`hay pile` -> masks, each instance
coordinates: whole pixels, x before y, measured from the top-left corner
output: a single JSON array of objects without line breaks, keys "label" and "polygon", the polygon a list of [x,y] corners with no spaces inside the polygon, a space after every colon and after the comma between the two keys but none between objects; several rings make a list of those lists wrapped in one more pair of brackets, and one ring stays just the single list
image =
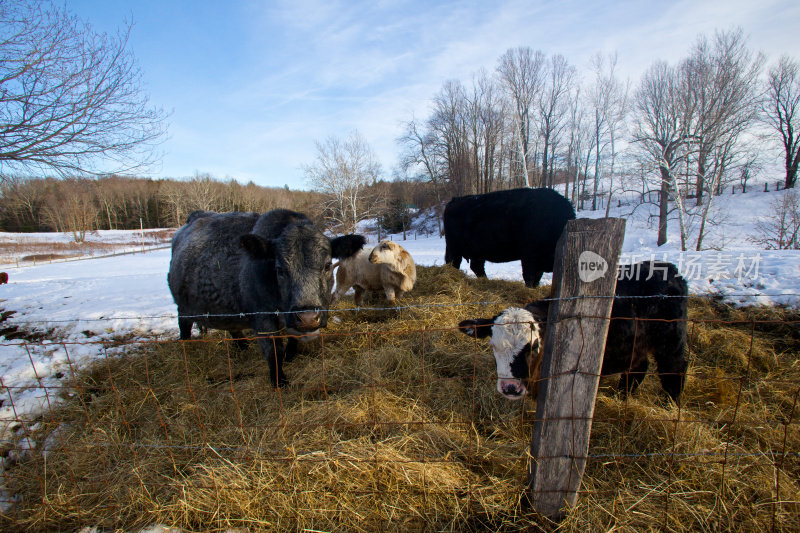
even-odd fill
[{"label": "hay pile", "polygon": [[[132,531],[158,522],[192,531],[252,530],[383,531],[482,530],[513,531],[532,526],[550,530],[554,526],[521,506],[535,403],[508,401],[495,392],[494,362],[488,347],[451,329],[463,318],[492,315],[505,307],[545,295],[548,289],[527,289],[520,283],[470,279],[450,267],[418,268],[418,286],[401,301],[402,310],[349,311],[352,302],[345,298],[322,339],[301,346],[301,354],[285,368],[293,386],[277,392],[268,386],[268,369],[255,345],[242,354],[218,335],[199,342],[128,346],[125,356],[112,358],[79,375],[61,406],[35,424],[32,436],[47,447],[7,471],[7,484],[19,500],[0,522],[4,530],[51,531],[94,526]],[[780,310],[733,310],[711,301],[697,300],[691,304],[690,373],[680,408],[663,399],[656,376],[648,376],[637,394],[624,401],[614,391],[615,378],[602,379],[586,473],[577,504],[562,524],[563,531],[665,529],[669,531],[724,530],[788,530],[800,528],[800,440],[798,396],[800,370],[797,316]],[[752,319],[773,321],[754,326]]]}]

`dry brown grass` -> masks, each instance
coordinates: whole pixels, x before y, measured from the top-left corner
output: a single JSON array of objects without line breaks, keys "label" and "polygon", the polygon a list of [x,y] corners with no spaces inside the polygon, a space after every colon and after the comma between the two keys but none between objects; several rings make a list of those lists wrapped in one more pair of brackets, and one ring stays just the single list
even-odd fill
[{"label": "dry brown grass", "polygon": [[[395,311],[352,311],[346,298],[322,339],[302,346],[302,353],[285,368],[294,386],[277,392],[268,387],[268,370],[255,346],[240,354],[220,336],[196,342],[134,346],[78,375],[73,389],[59,408],[45,416],[31,436],[40,443],[50,436],[46,458],[39,450],[7,472],[7,482],[19,500],[0,527],[28,531],[72,530],[89,525],[130,530],[159,522],[191,531],[261,530],[380,531],[516,531],[528,527],[552,530],[556,527],[520,505],[535,402],[509,402],[494,391],[494,364],[488,347],[452,329],[463,317],[490,316],[510,304],[520,304],[547,293],[547,288],[527,289],[520,283],[470,279],[450,267],[420,268],[418,284]],[[596,407],[589,460],[578,502],[561,525],[561,531],[783,531],[800,529],[800,432],[798,428],[800,376],[798,314],[776,309],[738,310],[698,298],[691,303],[690,345],[692,362],[680,408],[664,399],[656,377],[648,376],[637,394],[624,401],[613,390],[614,378],[603,379]]]}]

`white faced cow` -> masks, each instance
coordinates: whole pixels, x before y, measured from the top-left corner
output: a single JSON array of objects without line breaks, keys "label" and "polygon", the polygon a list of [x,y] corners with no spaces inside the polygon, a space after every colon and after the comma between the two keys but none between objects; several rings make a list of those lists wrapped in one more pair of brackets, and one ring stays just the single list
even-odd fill
[{"label": "white faced cow", "polygon": [[[688,308],[688,286],[673,264],[665,262],[644,262],[625,266],[617,283],[600,375],[621,374],[619,388],[624,396],[634,392],[647,374],[650,354],[655,361],[663,390],[677,403],[683,388],[688,362],[686,357]],[[540,378],[541,357],[538,351],[544,338],[543,327],[549,311],[549,301],[541,300],[528,303],[524,309],[511,307],[496,317],[465,320],[458,325],[465,334],[479,338],[490,336],[497,365],[499,392],[510,399],[519,399],[527,392],[534,394],[535,385]]]},{"label": "white faced cow", "polygon": [[495,355],[497,374],[497,391],[510,400],[522,399],[528,392],[535,393],[535,385],[540,373],[541,359],[539,352],[541,344],[541,330],[532,313],[524,309],[512,307],[492,318],[481,318],[462,321],[459,326],[465,334],[478,338],[490,337],[490,344]]}]

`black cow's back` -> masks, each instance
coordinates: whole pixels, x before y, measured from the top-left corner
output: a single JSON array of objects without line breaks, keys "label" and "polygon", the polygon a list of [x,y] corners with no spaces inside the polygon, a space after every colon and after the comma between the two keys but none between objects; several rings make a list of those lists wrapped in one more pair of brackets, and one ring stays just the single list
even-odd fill
[{"label": "black cow's back", "polygon": [[482,275],[482,261],[503,262],[523,260],[523,272],[552,272],[556,244],[567,222],[575,217],[575,212],[569,201],[556,191],[544,188],[522,188],[453,198],[447,205],[444,212],[444,226],[447,251],[445,261],[458,267],[462,257],[479,264],[478,275]]},{"label": "black cow's back", "polygon": [[256,213],[216,213],[197,211],[189,215],[187,223],[178,230],[173,238],[168,284],[181,315],[210,315],[219,317],[202,320],[204,326],[228,330],[230,320],[236,327],[242,319],[233,317],[229,320],[226,315],[235,315],[242,312],[240,289],[238,279],[244,252],[240,244],[240,237],[251,232],[260,215]]}]

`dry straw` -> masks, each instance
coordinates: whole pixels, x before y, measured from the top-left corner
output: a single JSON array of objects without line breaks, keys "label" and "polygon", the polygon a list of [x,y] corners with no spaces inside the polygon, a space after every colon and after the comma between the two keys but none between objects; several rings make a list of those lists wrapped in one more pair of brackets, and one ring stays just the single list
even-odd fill
[{"label": "dry straw", "polygon": [[[470,279],[450,267],[419,268],[418,287],[400,302],[411,306],[397,311],[353,311],[346,298],[321,339],[301,345],[301,355],[285,367],[293,386],[279,391],[269,388],[268,370],[255,345],[242,353],[220,336],[183,344],[127,345],[124,351],[79,374],[62,395],[65,401],[38,420],[23,421],[40,447],[5,473],[15,501],[1,523],[2,529],[34,531],[73,530],[88,526],[131,531],[160,522],[189,531],[305,531],[513,531],[557,528],[521,505],[535,402],[508,402],[495,392],[493,360],[488,347],[453,329],[462,318],[493,315],[505,306],[544,296],[548,289],[527,290],[521,283]],[[623,400],[614,390],[615,377],[601,380],[586,474],[577,503],[560,527],[560,531],[783,531],[800,529],[800,440],[798,399],[800,338],[797,314],[777,309],[734,310],[707,298],[691,301],[690,368],[680,407],[663,397],[656,377],[649,375],[635,396]]]}]

